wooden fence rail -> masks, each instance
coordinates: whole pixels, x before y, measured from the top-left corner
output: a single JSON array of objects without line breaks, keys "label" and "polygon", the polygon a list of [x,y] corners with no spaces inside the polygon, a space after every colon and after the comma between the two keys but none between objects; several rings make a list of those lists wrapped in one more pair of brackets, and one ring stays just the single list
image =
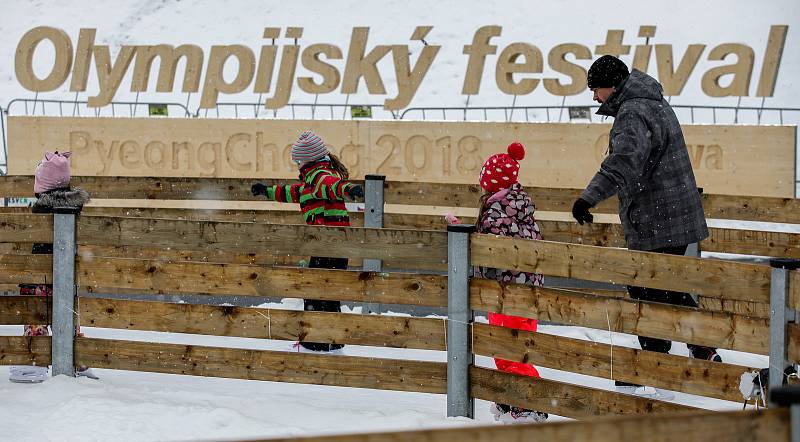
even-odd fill
[{"label": "wooden fence rail", "polygon": [[281,297],[303,297],[309,299],[320,299],[443,307],[447,305],[447,278],[443,276],[399,273],[385,273],[302,268],[280,268],[255,265],[225,264],[197,262],[173,262],[158,260],[127,259],[91,256],[87,258],[80,257],[76,268],[77,285],[99,293],[109,289],[129,289],[154,293],[202,293],[220,295],[264,296]]},{"label": "wooden fence rail", "polygon": [[[250,185],[257,181],[269,184],[286,183],[288,180],[233,178],[180,178],[158,177],[109,177],[75,176],[72,180],[73,185],[83,187],[97,199],[146,199],[179,200],[188,199],[205,200],[244,201],[263,200],[250,194]],[[707,218],[788,223],[796,223],[800,216],[800,199],[717,195],[703,194],[703,204]],[[385,189],[385,203],[392,204],[462,207],[475,207],[482,191],[478,185],[399,182],[387,181]],[[526,189],[533,197],[540,211],[569,212],[574,201],[579,197],[581,190],[531,187]],[[32,197],[33,177],[26,175],[0,177],[0,197]],[[617,201],[612,198],[595,208],[595,213],[617,214]]]},{"label": "wooden fence rail", "polygon": [[439,319],[350,314],[325,312],[289,311],[291,310],[165,303],[159,302],[84,298],[79,301],[79,312],[82,325],[95,327],[239,337],[299,341],[303,341],[434,350],[445,350],[445,322]]},{"label": "wooden fence rail", "polygon": [[768,319],[718,312],[711,312],[691,308],[611,297],[605,297],[565,290],[502,284],[496,281],[473,279],[470,285],[470,305],[473,310],[489,311],[534,318],[544,321],[592,328],[613,331],[711,346],[767,355],[769,347],[769,330]]},{"label": "wooden fence rail", "polygon": [[469,371],[471,394],[476,398],[528,408],[573,418],[581,418],[611,414],[643,414],[694,410],[698,409],[689,406],[644,398],[639,396],[622,394],[609,391],[575,385],[539,378],[533,378],[475,366],[471,366]]},{"label": "wooden fence rail", "polygon": [[51,324],[52,303],[50,298],[42,296],[0,296],[0,325]]},{"label": "wooden fence rail", "polygon": [[659,353],[603,344],[541,333],[536,333],[483,324],[473,324],[473,353],[597,377],[617,380],[703,396],[739,402],[743,399],[739,389],[740,375],[753,369],[735,365],[718,363]]},{"label": "wooden fence rail", "polygon": [[665,442],[717,442],[724,441],[777,442],[790,441],[790,421],[788,408],[778,408],[755,411],[703,412],[686,412],[666,413],[653,416],[619,416],[587,419],[575,422],[558,422],[539,424],[472,426],[441,429],[301,437],[260,439],[248,442],[437,442],[536,441],[559,442],[609,442],[632,441]]},{"label": "wooden fence rail", "polygon": [[77,227],[78,245],[124,246],[185,249],[206,252],[219,251],[246,254],[372,258],[404,263],[411,268],[442,270],[446,268],[446,232],[404,230],[349,228],[330,228],[302,225],[281,225],[203,221],[99,217],[79,217]]},{"label": "wooden fence rail", "polygon": [[27,254],[0,254],[0,284],[12,284],[31,283],[35,284],[52,283],[52,256],[48,255],[33,255],[29,253]]},{"label": "wooden fence rail", "polygon": [[190,345],[83,338],[78,337],[75,344],[75,363],[92,367],[174,374],[297,383],[431,393],[446,393],[446,363],[436,362],[321,355],[291,352],[239,349]]},{"label": "wooden fence rail", "polygon": [[51,363],[51,336],[0,336],[0,365],[33,365],[46,366]]},{"label": "wooden fence rail", "polygon": [[470,260],[473,265],[542,273],[547,275],[694,293],[710,297],[757,302],[769,302],[770,266],[696,258],[581,245],[518,239],[479,234],[470,236]]}]

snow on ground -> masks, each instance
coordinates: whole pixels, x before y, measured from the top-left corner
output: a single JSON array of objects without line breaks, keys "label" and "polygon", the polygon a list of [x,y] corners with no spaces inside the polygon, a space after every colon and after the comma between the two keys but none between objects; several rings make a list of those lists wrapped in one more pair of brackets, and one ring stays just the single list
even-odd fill
[{"label": "snow on ground", "polygon": [[[445,417],[446,404],[444,395],[201,377],[96,369],[100,381],[56,377],[36,386],[7,383],[8,367],[0,367],[0,433],[11,441],[135,441],[249,438],[310,435],[424,428],[492,423],[488,402],[476,401],[476,420]],[[105,329],[81,327],[87,337],[148,341],[269,350],[291,351],[291,342],[271,340]],[[541,325],[540,332],[636,348],[638,344],[635,336],[571,326]],[[346,355],[445,362],[446,353],[438,351],[394,349],[351,345],[346,347]],[[612,390],[614,381],[540,367],[540,372],[545,378],[598,388]],[[673,401],[703,408],[719,410],[740,409],[742,404],[678,393]],[[756,367],[767,367],[767,357],[722,350],[721,354],[726,362]],[[295,299],[286,299],[281,303],[263,304],[258,307],[297,309],[303,304]],[[21,326],[0,326],[0,335],[21,335]],[[673,354],[688,355],[685,344],[674,343]],[[491,358],[477,357],[476,364],[494,368]],[[552,420],[564,419],[553,415]]]}]

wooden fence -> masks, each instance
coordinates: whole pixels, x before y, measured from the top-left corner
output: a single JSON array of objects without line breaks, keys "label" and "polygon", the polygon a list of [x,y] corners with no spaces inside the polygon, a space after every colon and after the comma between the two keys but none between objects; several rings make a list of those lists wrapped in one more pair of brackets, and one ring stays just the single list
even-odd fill
[{"label": "wooden fence", "polygon": [[434,442],[457,441],[464,442],[509,441],[588,442],[646,441],[651,442],[708,442],[731,441],[766,442],[789,442],[791,427],[788,409],[781,409],[757,411],[672,413],[644,417],[638,416],[608,417],[589,419],[576,422],[564,422],[540,424],[473,426],[455,428],[339,435],[284,438],[254,439],[248,442],[395,442],[418,441]]},{"label": "wooden fence", "polygon": [[[449,248],[454,247],[445,231],[357,228],[330,228],[296,225],[81,215],[77,219],[75,283],[80,292],[185,293],[290,297],[446,307],[452,283],[437,271],[448,269]],[[108,328],[433,350],[454,350],[444,319],[313,312],[78,297],[76,313],[81,325]],[[78,337],[74,345],[74,363],[105,368],[447,394],[447,364],[442,362],[322,355]],[[520,240],[468,233],[470,264],[544,273],[548,275],[692,292],[724,302],[769,302],[775,295],[770,266],[656,254],[557,242]],[[636,334],[769,355],[771,334],[780,329],[769,318],[637,301],[613,295],[504,284],[472,278],[462,296],[470,310],[507,313],[559,323]],[[749,367],[691,359],[551,335],[511,330],[486,324],[464,323],[470,332],[469,352],[582,374],[626,381],[739,402],[738,379]],[[469,396],[542,410],[554,414],[578,418],[611,414],[643,414],[692,410],[688,406],[556,381],[523,377],[473,365],[468,369]],[[53,215],[0,213],[0,284],[53,282],[52,256],[28,254],[27,243],[54,241]],[[417,273],[314,269],[280,266],[263,255],[326,256],[395,261]],[[58,314],[46,297],[0,297],[0,322],[7,324],[43,323]],[[50,337],[5,337],[0,340],[0,364],[50,363]],[[781,350],[797,363],[800,329],[795,323],[783,325],[788,344]],[[796,271],[789,271],[785,297],[790,308],[800,309],[800,282]],[[206,260],[185,260],[186,254],[205,255]],[[55,293],[56,298],[74,293]]]}]

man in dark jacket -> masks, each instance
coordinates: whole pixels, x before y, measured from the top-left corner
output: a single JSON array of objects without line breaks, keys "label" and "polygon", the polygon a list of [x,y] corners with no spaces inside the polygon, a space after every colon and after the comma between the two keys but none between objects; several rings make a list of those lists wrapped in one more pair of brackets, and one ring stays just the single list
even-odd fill
[{"label": "man in dark jacket", "polygon": [[[708,237],[708,230],[692,167],[680,125],[674,112],[662,94],[662,86],[654,78],[637,70],[629,73],[626,64],[614,57],[605,55],[594,62],[588,73],[588,87],[593,91],[595,101],[602,103],[597,114],[615,118],[610,134],[608,153],[596,174],[573,206],[573,215],[580,224],[594,221],[589,209],[617,193],[619,200],[619,213],[628,249],[680,255],[684,255],[689,244],[698,242]],[[685,293],[628,286],[628,292],[633,299],[696,307],[694,299]],[[671,347],[671,341],[644,337],[639,337],[642,349],[666,353]],[[721,360],[713,348],[693,345],[688,345],[693,357],[717,361]]]}]

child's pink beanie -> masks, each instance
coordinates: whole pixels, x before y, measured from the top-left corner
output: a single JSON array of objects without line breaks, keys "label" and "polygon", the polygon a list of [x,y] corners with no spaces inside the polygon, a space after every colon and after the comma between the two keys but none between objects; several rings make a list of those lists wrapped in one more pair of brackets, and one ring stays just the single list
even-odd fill
[{"label": "child's pink beanie", "polygon": [[72,153],[68,152],[61,153],[57,152],[45,152],[44,156],[38,165],[35,171],[34,193],[42,193],[55,189],[68,187],[70,180],[70,165],[69,158]]}]

